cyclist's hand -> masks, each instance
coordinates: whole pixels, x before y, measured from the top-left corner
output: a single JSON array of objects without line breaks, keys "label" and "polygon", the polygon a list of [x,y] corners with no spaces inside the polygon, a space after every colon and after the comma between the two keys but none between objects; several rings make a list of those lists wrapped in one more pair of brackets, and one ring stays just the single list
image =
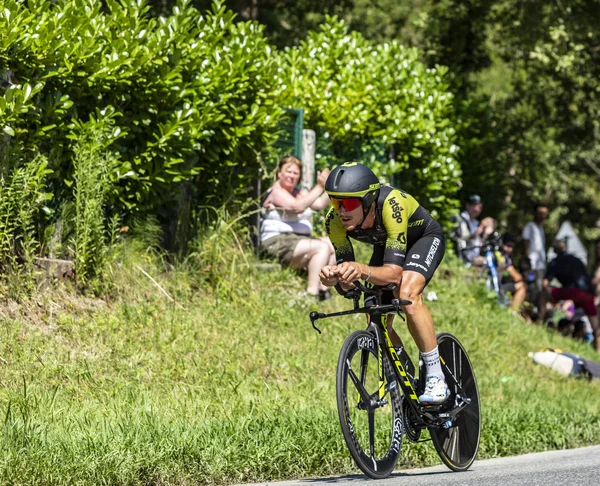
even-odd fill
[{"label": "cyclist's hand", "polygon": [[326,286],[331,286],[336,285],[339,281],[337,274],[337,265],[327,265],[321,269],[320,275],[319,275],[321,283]]},{"label": "cyclist's hand", "polygon": [[355,281],[361,279],[362,273],[363,275],[362,269],[364,265],[360,263],[356,262],[343,262],[337,266],[337,274],[340,282],[346,284],[351,284]]}]

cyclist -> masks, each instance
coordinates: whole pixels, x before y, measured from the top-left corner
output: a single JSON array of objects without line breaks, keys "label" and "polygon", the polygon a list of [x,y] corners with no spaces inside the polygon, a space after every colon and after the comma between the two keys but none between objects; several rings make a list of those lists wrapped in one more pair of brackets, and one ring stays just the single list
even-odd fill
[{"label": "cyclist", "polygon": [[[425,391],[419,398],[422,403],[439,404],[448,398],[449,392],[441,366],[433,320],[422,299],[422,293],[442,259],[445,249],[443,232],[439,223],[410,195],[403,191],[382,185],[372,171],[361,163],[345,163],[332,171],[327,180],[325,187],[333,206],[326,216],[326,231],[336,251],[337,264],[324,266],[320,274],[321,282],[327,286],[339,284],[348,289],[355,280],[360,279],[382,286],[392,283],[397,285],[395,292],[388,292],[384,296],[384,303],[390,303],[393,297],[409,300],[413,303],[404,307],[409,330],[419,349],[426,368]],[[373,245],[374,249],[369,265],[356,262],[350,238]],[[397,346],[401,345],[401,340],[392,327],[393,316],[389,315],[385,321],[393,344]]]}]

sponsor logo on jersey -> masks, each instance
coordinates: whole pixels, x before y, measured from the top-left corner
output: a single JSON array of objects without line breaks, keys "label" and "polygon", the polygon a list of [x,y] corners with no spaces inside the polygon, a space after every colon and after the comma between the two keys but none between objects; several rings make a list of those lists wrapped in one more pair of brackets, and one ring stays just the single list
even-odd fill
[{"label": "sponsor logo on jersey", "polygon": [[413,259],[417,259],[417,260],[421,258],[421,255],[417,254],[413,254],[411,258]]},{"label": "sponsor logo on jersey", "polygon": [[327,215],[325,223],[327,235],[328,234],[329,236],[330,232],[330,224],[332,220],[334,217],[334,211],[330,211]]},{"label": "sponsor logo on jersey", "polygon": [[391,197],[389,201],[392,211],[392,216],[398,223],[402,223],[403,220],[401,212],[403,209],[400,205],[396,200],[395,197]]},{"label": "sponsor logo on jersey", "polygon": [[405,234],[406,233],[402,232],[400,234],[399,232],[397,239],[400,243],[402,245],[406,245],[406,239]]},{"label": "sponsor logo on jersey", "polygon": [[436,236],[433,240],[432,244],[428,253],[426,257],[425,262],[429,268],[437,251],[441,242],[442,241],[438,238]]},{"label": "sponsor logo on jersey", "polygon": [[428,270],[424,265],[411,261],[406,264],[407,267],[416,267],[421,269],[427,272]]},{"label": "sponsor logo on jersey", "polygon": [[409,228],[414,227],[420,226],[423,225],[424,221],[424,219],[420,219],[412,222],[409,222],[408,225]]}]

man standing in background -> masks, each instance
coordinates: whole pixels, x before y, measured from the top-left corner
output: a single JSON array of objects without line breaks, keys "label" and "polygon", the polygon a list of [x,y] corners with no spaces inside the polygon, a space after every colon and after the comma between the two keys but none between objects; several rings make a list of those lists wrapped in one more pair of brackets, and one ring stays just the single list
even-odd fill
[{"label": "man standing in background", "polygon": [[480,215],[483,209],[482,201],[480,196],[475,194],[468,197],[465,206],[465,210],[458,215],[451,218],[451,221],[456,224],[452,236],[457,254],[465,263],[476,266],[482,266],[485,262],[485,258],[480,255],[480,247],[482,243],[496,228],[496,221],[492,218],[488,217],[484,218],[481,222],[477,219]]},{"label": "man standing in background", "polygon": [[529,300],[538,305],[538,311],[542,316],[544,311],[540,307],[541,292],[546,268],[545,232],[543,226],[548,214],[548,207],[542,204],[536,204],[534,208],[534,220],[530,222],[523,228],[522,237],[524,244],[525,255],[529,258],[531,268],[535,273],[535,295],[530,295]]}]

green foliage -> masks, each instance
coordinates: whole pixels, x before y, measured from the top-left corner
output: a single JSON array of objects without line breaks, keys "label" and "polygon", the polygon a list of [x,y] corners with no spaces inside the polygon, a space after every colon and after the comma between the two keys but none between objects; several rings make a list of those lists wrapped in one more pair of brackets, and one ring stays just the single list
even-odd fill
[{"label": "green foliage", "polygon": [[390,181],[398,174],[400,186],[419,197],[422,204],[436,216],[446,219],[456,210],[457,205],[452,196],[457,189],[461,172],[459,162],[453,98],[446,81],[447,70],[442,67],[428,69],[419,59],[420,53],[415,49],[409,49],[394,41],[379,45],[367,40],[358,33],[349,31],[345,22],[329,17],[318,32],[311,33],[298,47],[286,50],[281,57],[278,79],[280,103],[305,108],[305,125],[316,129],[321,166],[330,166],[348,160],[358,160],[370,164],[384,180]]},{"label": "green foliage", "polygon": [[106,204],[111,187],[110,177],[118,163],[118,158],[106,149],[112,140],[115,112],[102,114],[98,119],[91,117],[87,123],[74,122],[70,138],[75,141],[73,151],[73,188],[75,207],[75,217],[74,266],[78,282],[83,285],[89,284],[91,279],[102,274],[110,241],[107,225]]},{"label": "green foliage", "polygon": [[26,287],[32,283],[31,274],[34,256],[39,254],[40,246],[37,236],[37,226],[43,210],[49,212],[47,205],[52,196],[47,190],[47,178],[50,173],[46,158],[39,154],[26,159],[19,150],[7,145],[2,148],[4,158],[0,166],[0,265],[4,279],[8,279],[10,284],[16,284],[16,291],[20,287]]},{"label": "green foliage", "polygon": [[[60,292],[39,296],[38,303],[22,307],[17,315],[3,317],[0,350],[3,365],[0,393],[0,482],[8,484],[228,484],[357,473],[339,429],[335,397],[335,369],[342,341],[353,330],[365,327],[365,316],[349,316],[323,321],[321,336],[311,329],[308,310],[335,311],[350,308],[351,302],[337,296],[320,306],[306,306],[292,298],[305,284],[288,271],[263,273],[238,264],[232,278],[237,283],[225,299],[224,286],[214,291],[199,282],[187,264],[174,269],[152,254],[132,252],[131,239],[116,249],[122,256],[108,264],[115,275],[115,290],[110,305]],[[574,396],[592,396],[600,390],[600,383],[566,378],[531,362],[526,353],[545,347],[558,347],[595,360],[592,348],[529,324],[484,299],[484,286],[467,282],[459,266],[445,263],[443,269],[454,273],[454,278],[441,280],[438,274],[430,284],[440,300],[428,304],[439,331],[456,333],[471,356],[479,385],[483,421],[480,459],[600,443],[600,417],[595,400],[573,400]],[[441,464],[430,442],[403,443],[399,469]],[[407,344],[412,343],[405,325],[398,319],[395,326]],[[143,267],[176,302],[172,303],[138,267]],[[238,263],[253,255],[239,255],[236,247],[226,246],[221,250],[236,254]]]},{"label": "green foliage", "polygon": [[199,207],[196,212],[198,232],[191,244],[191,252],[187,260],[188,265],[197,271],[201,280],[205,285],[214,290],[219,297],[230,298],[236,293],[236,288],[244,282],[239,280],[239,275],[251,271],[250,263],[254,262],[254,258],[248,259],[247,255],[249,247],[248,227],[244,223],[248,215],[231,216],[225,208]]},{"label": "green foliage", "polygon": [[195,180],[197,199],[221,202],[245,189],[245,185],[258,171],[256,155],[272,141],[274,127],[281,112],[268,95],[274,72],[271,49],[256,23],[233,23],[233,14],[217,2],[210,13],[201,16],[186,0],[179,1],[169,17],[150,18],[145,3],[90,0],[60,0],[56,2],[8,0],[0,14],[0,59],[14,74],[14,86],[3,92],[6,107],[0,106],[0,122],[7,132],[29,147],[51,155],[58,191],[66,191],[61,181],[70,179],[72,154],[66,142],[71,119],[86,120],[98,110],[114,107],[116,115],[114,129],[120,135],[111,148],[121,155],[113,177],[119,180],[115,196],[123,207],[133,210],[150,210],[173,202],[178,196],[178,182]]}]

